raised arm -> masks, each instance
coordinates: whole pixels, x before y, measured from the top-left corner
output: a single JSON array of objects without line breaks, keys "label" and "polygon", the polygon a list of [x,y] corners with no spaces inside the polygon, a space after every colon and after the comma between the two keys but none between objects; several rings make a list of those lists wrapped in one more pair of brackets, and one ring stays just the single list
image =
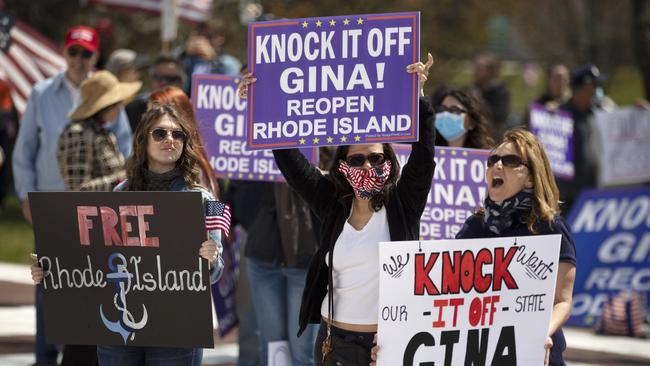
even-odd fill
[{"label": "raised arm", "polygon": [[434,118],[428,102],[423,95],[423,84],[427,79],[428,71],[433,63],[432,55],[428,53],[428,60],[426,64],[420,62],[415,64],[409,65],[406,72],[417,72],[419,76],[421,97],[419,99],[419,140],[412,144],[412,150],[408,160],[402,170],[400,179],[397,184],[397,192],[404,204],[405,209],[409,215],[419,218],[423,212],[431,186],[435,167],[434,156],[434,145],[435,137]]}]

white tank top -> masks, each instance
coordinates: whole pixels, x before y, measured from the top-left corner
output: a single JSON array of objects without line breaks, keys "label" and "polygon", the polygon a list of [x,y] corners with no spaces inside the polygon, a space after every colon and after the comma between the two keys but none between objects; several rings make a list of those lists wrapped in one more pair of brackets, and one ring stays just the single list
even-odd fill
[{"label": "white tank top", "polygon": [[[335,321],[353,324],[378,324],[379,266],[379,242],[390,241],[390,236],[385,206],[379,211],[374,213],[363,229],[357,230],[346,221],[342,230],[335,244],[333,258],[334,316]],[[328,311],[329,291],[321,304],[321,316],[328,318]],[[330,261],[327,253],[325,260],[326,264]]]}]

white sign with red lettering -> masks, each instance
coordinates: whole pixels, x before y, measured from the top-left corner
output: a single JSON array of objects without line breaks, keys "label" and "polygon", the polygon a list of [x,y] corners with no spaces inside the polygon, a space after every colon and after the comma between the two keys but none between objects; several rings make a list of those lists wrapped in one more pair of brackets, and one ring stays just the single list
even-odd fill
[{"label": "white sign with red lettering", "polygon": [[380,349],[378,356],[378,366],[411,365],[543,365],[545,342],[553,304],[555,284],[559,263],[560,235],[541,235],[536,236],[477,239],[395,242],[380,243],[380,276],[378,342]]}]

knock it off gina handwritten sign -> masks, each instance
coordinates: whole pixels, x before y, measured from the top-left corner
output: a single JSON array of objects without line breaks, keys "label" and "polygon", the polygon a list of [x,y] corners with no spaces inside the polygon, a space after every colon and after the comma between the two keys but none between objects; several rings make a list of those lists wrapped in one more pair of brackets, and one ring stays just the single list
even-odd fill
[{"label": "knock it off gina handwritten sign", "polygon": [[507,238],[395,242],[380,243],[380,283],[378,341],[380,348],[377,366],[400,365],[453,365],[474,364],[497,365],[542,365],[544,356],[544,346],[553,303],[558,266],[560,235]]},{"label": "knock it off gina handwritten sign", "polygon": [[282,148],[404,141],[418,141],[418,75],[406,73],[406,66],[419,61],[419,13],[401,13],[310,18],[253,23],[249,25],[249,69],[258,80],[250,86],[248,96],[248,145],[249,149]]}]

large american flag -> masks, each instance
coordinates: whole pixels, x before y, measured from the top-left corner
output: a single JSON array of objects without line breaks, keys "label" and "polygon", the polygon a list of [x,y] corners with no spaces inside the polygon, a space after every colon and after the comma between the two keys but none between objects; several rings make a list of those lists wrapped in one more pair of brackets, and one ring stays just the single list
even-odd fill
[{"label": "large american flag", "polygon": [[28,97],[34,84],[50,77],[65,69],[66,63],[59,50],[54,44],[22,22],[14,20],[12,16],[7,13],[0,11],[0,78],[10,86],[13,101],[16,108],[21,115],[24,111]]},{"label": "large american flag", "polygon": [[229,205],[222,202],[216,201],[207,201],[205,205],[206,212],[205,216],[206,222],[206,229],[210,230],[221,229],[224,233],[226,238],[227,236],[228,238],[231,218],[230,208]]},{"label": "large american flag", "polygon": [[[211,13],[212,0],[176,0],[177,12],[179,18],[186,21],[197,23],[207,20]],[[162,4],[163,0],[86,0],[81,2],[91,5],[101,4],[112,7],[130,10],[139,10],[157,14],[161,14]]]}]

